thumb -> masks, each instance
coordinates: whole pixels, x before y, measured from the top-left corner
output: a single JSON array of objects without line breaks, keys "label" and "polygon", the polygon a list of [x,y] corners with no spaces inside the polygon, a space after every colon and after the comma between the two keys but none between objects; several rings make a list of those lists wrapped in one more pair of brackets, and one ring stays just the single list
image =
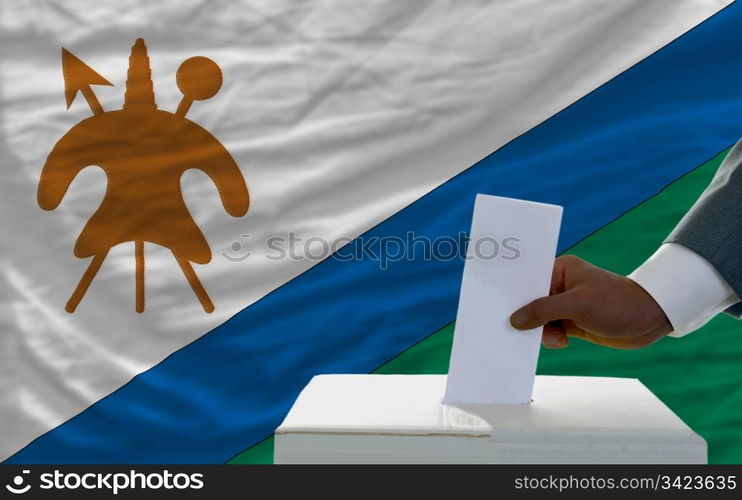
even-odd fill
[{"label": "thumb", "polygon": [[566,319],[576,319],[575,316],[579,311],[579,297],[572,291],[561,293],[537,299],[514,312],[510,318],[510,322],[513,327],[520,330],[524,330],[536,328],[542,326],[551,321]]}]

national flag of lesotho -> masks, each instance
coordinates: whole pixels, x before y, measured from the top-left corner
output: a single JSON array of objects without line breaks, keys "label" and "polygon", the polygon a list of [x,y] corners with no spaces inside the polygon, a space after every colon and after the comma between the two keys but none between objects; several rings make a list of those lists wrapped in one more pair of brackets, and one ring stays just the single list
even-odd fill
[{"label": "national flag of lesotho", "polygon": [[[318,373],[446,373],[463,262],[460,256],[431,255],[426,245],[464,244],[476,192],[561,204],[565,209],[559,252],[572,252],[619,273],[628,273],[653,251],[702,190],[730,146],[742,135],[742,7],[726,0],[408,1],[70,1],[60,2],[0,2],[0,143],[2,230],[0,270],[0,458],[12,463],[269,462],[273,432],[308,379]],[[742,326],[721,316],[698,333],[635,352],[615,351],[575,341],[566,351],[542,353],[539,373],[638,377],[710,443],[710,462],[742,461],[742,379]]]}]

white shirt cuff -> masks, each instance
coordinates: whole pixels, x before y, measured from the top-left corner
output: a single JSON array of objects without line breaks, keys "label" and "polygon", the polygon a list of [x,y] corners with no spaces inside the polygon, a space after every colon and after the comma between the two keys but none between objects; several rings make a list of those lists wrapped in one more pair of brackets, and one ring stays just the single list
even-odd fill
[{"label": "white shirt cuff", "polygon": [[722,277],[708,261],[688,248],[676,243],[665,243],[646,261],[628,276],[650,294],[662,309],[673,327],[673,331],[670,336],[681,337],[701,327],[717,314],[736,303],[740,300]]}]

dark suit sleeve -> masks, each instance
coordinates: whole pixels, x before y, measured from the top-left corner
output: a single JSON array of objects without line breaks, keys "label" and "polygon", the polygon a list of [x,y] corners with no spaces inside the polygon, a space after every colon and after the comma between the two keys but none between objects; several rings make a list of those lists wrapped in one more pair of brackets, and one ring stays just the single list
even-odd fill
[{"label": "dark suit sleeve", "polygon": [[[742,297],[742,139],[735,145],[724,160],[711,183],[669,236],[665,242],[681,244],[703,257],[716,269],[734,291],[738,297]],[[725,312],[737,317],[742,317],[742,303],[737,303]]]}]

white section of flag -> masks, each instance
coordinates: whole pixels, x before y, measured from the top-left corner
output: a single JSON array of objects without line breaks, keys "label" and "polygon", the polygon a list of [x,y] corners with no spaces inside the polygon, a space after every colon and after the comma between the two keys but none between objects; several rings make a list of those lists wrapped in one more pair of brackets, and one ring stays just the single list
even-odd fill
[{"label": "white section of flag", "polygon": [[[268,260],[264,243],[271,236],[321,237],[329,241],[357,236],[711,16],[730,1],[668,0],[597,0],[465,2],[437,1],[275,1],[216,2],[208,0],[91,2],[72,0],[61,3],[1,2],[0,7],[0,159],[3,167],[0,284],[0,458],[5,458],[36,437],[58,425],[316,263],[314,259]],[[133,243],[113,248],[75,314],[66,313],[63,306],[90,261],[77,259],[71,253],[79,232],[102,198],[106,176],[96,167],[82,171],[58,209],[46,213],[37,206],[36,193],[41,168],[55,142],[90,111],[81,95],[66,112],[59,49],[65,46],[116,86],[94,88],[105,110],[121,109],[129,49],[137,37],[144,37],[148,47],[158,107],[173,112],[181,98],[173,77],[181,61],[196,54],[210,57],[223,68],[224,86],[214,99],[194,103],[187,116],[214,134],[234,156],[248,181],[252,202],[249,214],[239,220],[225,214],[214,188],[202,173],[188,172],[182,180],[187,204],[210,242],[214,257],[210,265],[194,266],[217,307],[213,315],[204,313],[168,250],[147,244],[147,311],[135,313]],[[235,264],[222,255],[245,234],[251,256]]]}]

